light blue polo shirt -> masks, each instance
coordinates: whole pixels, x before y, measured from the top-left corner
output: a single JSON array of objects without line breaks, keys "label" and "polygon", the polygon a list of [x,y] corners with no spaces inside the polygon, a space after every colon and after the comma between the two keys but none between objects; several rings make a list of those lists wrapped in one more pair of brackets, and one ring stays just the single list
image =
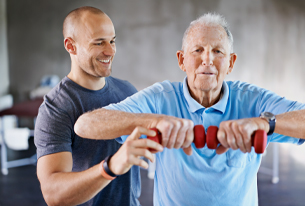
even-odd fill
[{"label": "light blue polo shirt", "polygon": [[[212,150],[205,147],[199,150],[192,143],[193,153],[191,156],[187,156],[182,149],[169,149],[165,148],[164,151],[156,154],[156,172],[154,182],[154,205],[167,206],[189,206],[193,205],[222,206],[258,206],[257,187],[257,174],[261,161],[262,156],[255,153],[253,147],[251,153],[244,154],[239,150],[230,150],[224,154],[218,155]],[[244,118],[257,117],[264,111],[268,111],[277,114],[289,111],[304,109],[305,105],[298,102],[288,100],[279,96],[272,92],[247,83],[236,81],[228,81],[223,83],[222,92],[222,96],[218,103],[209,108],[205,108],[193,99],[190,95],[185,78],[183,83],[166,81],[155,84],[139,92],[119,103],[104,107],[107,109],[112,109],[136,113],[152,113],[169,115],[192,120],[194,125],[201,124],[207,129],[211,125],[219,126],[222,121]],[[268,137],[268,142],[285,142],[297,144],[303,143],[303,140],[275,134]],[[125,141],[128,136],[123,136],[121,140]]]}]

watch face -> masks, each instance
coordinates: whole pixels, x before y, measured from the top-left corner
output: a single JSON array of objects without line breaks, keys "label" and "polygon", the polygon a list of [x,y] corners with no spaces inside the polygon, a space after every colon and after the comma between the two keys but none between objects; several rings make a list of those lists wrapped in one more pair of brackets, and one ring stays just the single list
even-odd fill
[{"label": "watch face", "polygon": [[275,115],[270,112],[263,112],[262,115],[267,118],[271,120],[275,119]]}]

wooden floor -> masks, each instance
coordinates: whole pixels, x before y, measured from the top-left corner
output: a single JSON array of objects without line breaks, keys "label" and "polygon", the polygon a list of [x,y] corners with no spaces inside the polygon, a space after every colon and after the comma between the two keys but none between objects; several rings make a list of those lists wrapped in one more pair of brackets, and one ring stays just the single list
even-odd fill
[{"label": "wooden floor", "polygon": [[[280,180],[278,184],[271,184],[271,176],[262,173],[258,173],[258,182],[259,206],[305,206],[305,145],[299,146],[283,144],[279,147],[280,169]],[[43,206],[47,204],[44,201],[40,190],[39,183],[36,176],[36,169],[35,165],[30,165],[28,166],[19,167],[9,169],[9,174],[6,176],[0,174],[0,206]],[[141,170],[142,182],[142,193],[140,200],[142,206],[152,206],[153,204],[152,200],[153,188],[153,180],[147,178],[147,170]],[[31,139],[30,140],[30,150],[17,152],[9,150],[9,158],[11,159],[30,156],[35,153],[35,148]],[[262,164],[263,167],[271,167],[272,157],[272,145],[271,145],[266,156],[264,158]]]}]

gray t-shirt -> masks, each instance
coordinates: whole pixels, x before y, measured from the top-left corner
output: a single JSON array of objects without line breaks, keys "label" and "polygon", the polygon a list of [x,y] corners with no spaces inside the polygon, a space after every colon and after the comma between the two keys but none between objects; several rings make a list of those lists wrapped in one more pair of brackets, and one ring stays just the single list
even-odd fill
[{"label": "gray t-shirt", "polygon": [[[138,91],[128,82],[112,77],[107,77],[105,86],[100,90],[94,91],[84,88],[72,81],[68,77],[64,77],[61,82],[44,97],[44,101],[40,107],[38,116],[36,121],[35,128],[34,141],[37,148],[37,158],[50,154],[67,151],[72,153],[73,161],[73,167],[72,171],[76,172],[85,170],[101,162],[106,156],[114,154],[121,146],[116,140],[92,140],[82,138],[76,135],[73,128],[75,123],[79,116],[86,112],[103,107],[112,103],[118,103]],[[107,206],[114,205],[139,205],[137,198],[140,196],[141,188],[139,167],[133,166],[131,170],[125,174],[116,178],[92,199],[81,205],[103,205]]]}]

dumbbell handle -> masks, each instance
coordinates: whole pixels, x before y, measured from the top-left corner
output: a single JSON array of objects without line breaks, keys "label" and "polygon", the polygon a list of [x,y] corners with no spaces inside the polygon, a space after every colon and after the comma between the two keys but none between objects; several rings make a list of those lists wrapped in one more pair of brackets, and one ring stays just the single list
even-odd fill
[{"label": "dumbbell handle", "polygon": [[[217,136],[218,127],[214,126],[210,126],[207,131],[207,134],[205,134],[204,126],[200,125],[196,125],[194,128],[194,139],[193,141],[197,149],[198,148],[202,148],[207,144],[208,149],[216,149],[219,143]],[[256,130],[252,136],[251,142],[255,149],[255,152],[259,154],[264,153],[267,143],[267,135],[265,131],[263,130]],[[156,131],[157,135],[155,136],[148,136],[147,138],[152,140],[161,144],[162,140],[162,136],[160,132],[155,128],[151,129],[155,131]]]}]

